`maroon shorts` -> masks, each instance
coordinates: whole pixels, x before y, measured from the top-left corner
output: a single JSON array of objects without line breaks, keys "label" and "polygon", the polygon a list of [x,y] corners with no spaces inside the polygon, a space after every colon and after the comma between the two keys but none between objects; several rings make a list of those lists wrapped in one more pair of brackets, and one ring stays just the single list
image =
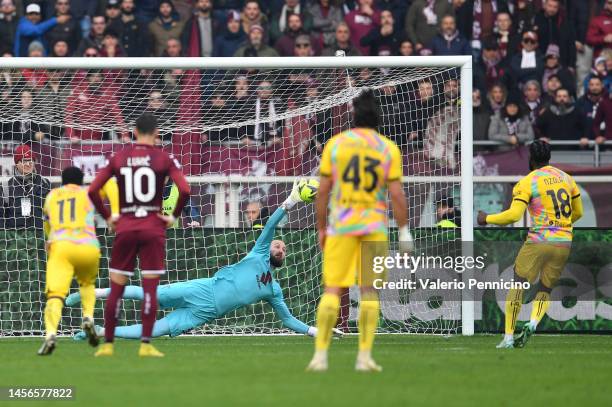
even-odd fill
[{"label": "maroon shorts", "polygon": [[141,274],[165,274],[165,234],[156,233],[151,231],[125,231],[117,234],[113,243],[109,271],[130,276],[133,276],[137,256],[140,260],[140,266]]}]

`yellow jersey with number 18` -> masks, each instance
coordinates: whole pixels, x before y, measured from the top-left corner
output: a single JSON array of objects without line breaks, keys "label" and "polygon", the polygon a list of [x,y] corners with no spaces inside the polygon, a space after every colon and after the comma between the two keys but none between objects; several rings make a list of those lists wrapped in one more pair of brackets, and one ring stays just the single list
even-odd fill
[{"label": "yellow jersey with number 18", "polygon": [[95,209],[88,196],[87,188],[73,184],[69,184],[58,188],[53,189],[46,197],[44,208],[45,219],[49,242],[64,241],[69,241],[78,244],[85,244],[99,247],[99,243],[96,236],[94,219]]},{"label": "yellow jersey with number 18", "polygon": [[372,129],[362,128],[354,128],[338,134],[330,139],[323,150],[319,175],[333,178],[329,208],[328,235],[365,235],[377,232],[387,233],[388,221],[388,209],[387,186],[389,182],[399,180],[402,175],[402,164],[400,150],[392,141]]},{"label": "yellow jersey with number 18", "polygon": [[513,200],[518,200],[527,204],[531,222],[531,226],[526,240],[536,242],[566,242],[572,240],[572,200],[580,197],[579,189],[571,176],[559,169],[549,165],[534,170],[518,182],[513,189]]}]

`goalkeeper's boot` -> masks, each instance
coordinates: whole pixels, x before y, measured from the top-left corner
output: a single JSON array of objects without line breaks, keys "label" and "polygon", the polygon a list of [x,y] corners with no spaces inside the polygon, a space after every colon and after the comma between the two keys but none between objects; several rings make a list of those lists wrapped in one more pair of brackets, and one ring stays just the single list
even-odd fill
[{"label": "goalkeeper's boot", "polygon": [[102,344],[94,355],[96,357],[98,357],[113,356],[114,352],[114,348],[113,343],[105,343],[103,344]]},{"label": "goalkeeper's boot", "polygon": [[90,317],[85,317],[81,327],[86,336],[88,340],[89,345],[96,348],[99,344],[99,339],[97,334],[95,325],[93,319]]},{"label": "goalkeeper's boot", "polygon": [[42,345],[39,349],[37,353],[40,356],[44,356],[51,355],[55,348],[56,344],[56,336],[52,334],[46,337]]},{"label": "goalkeeper's boot", "polygon": [[510,337],[508,337],[504,336],[504,337],[500,343],[495,347],[498,349],[502,349],[513,348],[514,346],[514,340]]},{"label": "goalkeeper's boot", "polygon": [[355,370],[359,372],[382,372],[382,367],[375,362],[371,356],[365,355],[358,355],[355,366]]},{"label": "goalkeeper's boot", "polygon": [[74,307],[78,305],[81,301],[81,296],[79,292],[75,292],[67,296],[65,300],[65,305],[69,307]]},{"label": "goalkeeper's boot", "polygon": [[528,341],[535,331],[535,328],[529,323],[527,323],[523,328],[522,332],[518,335],[516,337],[514,341],[514,347],[519,348],[524,348]]},{"label": "goalkeeper's boot", "polygon": [[150,343],[141,343],[141,345],[138,354],[141,357],[165,357],[164,353],[163,353],[159,351]]},{"label": "goalkeeper's boot", "polygon": [[316,351],[312,359],[306,368],[306,371],[311,372],[324,372],[328,370],[327,351]]}]

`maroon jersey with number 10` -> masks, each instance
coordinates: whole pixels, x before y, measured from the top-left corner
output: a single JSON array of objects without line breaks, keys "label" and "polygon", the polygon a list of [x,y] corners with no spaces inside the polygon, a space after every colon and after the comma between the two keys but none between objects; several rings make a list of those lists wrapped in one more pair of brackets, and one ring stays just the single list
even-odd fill
[{"label": "maroon jersey with number 10", "polygon": [[179,198],[173,213],[175,217],[179,217],[189,195],[189,185],[184,176],[176,159],[158,147],[144,144],[134,144],[111,156],[107,166],[101,169],[89,189],[89,196],[99,213],[106,219],[111,215],[100,198],[99,191],[112,175],[116,177],[119,190],[120,217],[116,225],[117,234],[126,231],[146,230],[165,231],[166,225],[157,215],[162,212],[163,191],[167,176],[171,178],[179,190]]}]

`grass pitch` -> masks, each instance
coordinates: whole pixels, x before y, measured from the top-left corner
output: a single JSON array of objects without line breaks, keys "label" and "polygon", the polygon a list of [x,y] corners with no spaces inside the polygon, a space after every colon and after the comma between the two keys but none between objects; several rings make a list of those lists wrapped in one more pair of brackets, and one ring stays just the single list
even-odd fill
[{"label": "grass pitch", "polygon": [[[61,339],[52,357],[40,357],[35,354],[40,343],[38,339],[0,339],[0,386],[70,386],[75,388],[76,399],[66,405],[111,406],[290,406],[340,406],[467,405],[509,406],[550,405],[610,405],[612,398],[609,387],[612,376],[612,336],[536,335],[525,349],[498,350],[494,348],[501,336],[450,337],[399,335],[377,336],[374,357],[385,368],[381,374],[360,374],[352,371],[358,338],[351,337],[333,341],[330,356],[330,370],[324,374],[304,373],[313,350],[313,339],[299,336],[271,337],[216,337],[157,339],[154,344],[167,355],[162,359],[141,359],[137,357],[138,342],[118,340],[113,358],[93,358],[93,349],[82,342]],[[41,405],[48,402],[23,402],[9,403],[0,401],[0,405]],[[58,406],[65,402],[52,402]]]}]

